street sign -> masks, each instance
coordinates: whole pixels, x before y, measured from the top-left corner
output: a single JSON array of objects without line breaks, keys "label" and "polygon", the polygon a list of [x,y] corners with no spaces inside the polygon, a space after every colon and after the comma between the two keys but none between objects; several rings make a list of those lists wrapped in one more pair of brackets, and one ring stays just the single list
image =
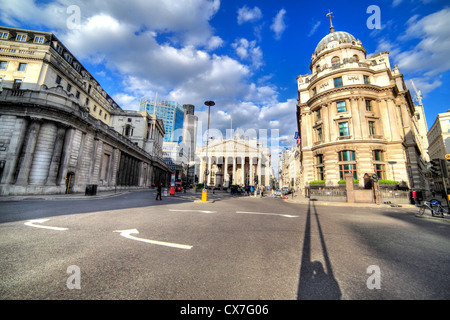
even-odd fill
[{"label": "street sign", "polygon": [[378,181],[378,175],[377,174],[373,174],[372,177],[373,181],[376,182]]},{"label": "street sign", "polygon": [[450,160],[450,154],[446,154],[445,157],[446,160]]}]

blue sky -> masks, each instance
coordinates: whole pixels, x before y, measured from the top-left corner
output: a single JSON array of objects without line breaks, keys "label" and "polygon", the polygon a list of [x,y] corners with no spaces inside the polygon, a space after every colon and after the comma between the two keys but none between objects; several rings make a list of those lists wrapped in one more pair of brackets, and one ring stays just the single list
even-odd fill
[{"label": "blue sky", "polygon": [[[333,12],[333,23],[336,31],[347,31],[362,41],[368,55],[390,50],[391,65],[397,64],[409,87],[411,78],[422,92],[428,127],[433,124],[437,114],[450,108],[450,26],[450,6],[447,1],[437,0],[308,1],[216,0],[89,0],[1,0],[0,25],[48,31],[56,34],[123,109],[137,109],[142,96],[176,101],[182,104],[194,104],[201,123],[200,132],[206,129],[206,107],[202,104],[206,100],[214,100],[216,105],[211,112],[211,126],[215,135],[224,134],[232,126],[246,131],[266,129],[268,137],[279,139],[281,145],[287,146],[295,143],[297,86],[296,79],[297,75],[310,73],[309,66],[311,56],[317,44],[329,31],[328,9]],[[380,7],[381,29],[369,29],[366,24],[372,13],[366,13],[370,4]],[[76,15],[78,8],[80,15],[79,24]]]}]

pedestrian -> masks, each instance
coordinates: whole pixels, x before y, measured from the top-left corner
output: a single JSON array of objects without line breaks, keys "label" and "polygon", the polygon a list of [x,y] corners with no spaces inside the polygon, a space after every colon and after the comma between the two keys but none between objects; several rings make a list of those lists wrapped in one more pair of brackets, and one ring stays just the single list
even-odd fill
[{"label": "pedestrian", "polygon": [[157,194],[156,199],[157,201],[159,196],[159,200],[163,201],[162,200],[161,194],[162,190],[162,183],[159,183],[161,184],[157,186]]}]

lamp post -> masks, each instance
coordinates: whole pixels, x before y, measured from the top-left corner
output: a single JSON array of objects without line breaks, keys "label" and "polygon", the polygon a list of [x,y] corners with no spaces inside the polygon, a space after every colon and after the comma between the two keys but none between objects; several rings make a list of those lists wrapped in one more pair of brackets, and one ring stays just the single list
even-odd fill
[{"label": "lamp post", "polygon": [[204,102],[204,104],[208,106],[208,118],[207,129],[206,148],[206,166],[204,174],[205,178],[204,179],[204,186],[202,194],[202,201],[206,201],[207,199],[207,179],[209,174],[208,169],[208,150],[209,134],[210,114],[210,108],[215,105],[215,102],[213,101],[208,101],[210,100]]}]

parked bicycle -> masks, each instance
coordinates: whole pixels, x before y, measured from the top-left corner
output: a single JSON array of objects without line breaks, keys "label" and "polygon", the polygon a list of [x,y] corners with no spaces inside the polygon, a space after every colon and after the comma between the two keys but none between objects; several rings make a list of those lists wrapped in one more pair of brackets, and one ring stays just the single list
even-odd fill
[{"label": "parked bicycle", "polygon": [[421,216],[427,211],[429,210],[432,216],[440,217],[444,217],[444,214],[448,214],[449,213],[449,209],[444,207],[443,208],[441,204],[438,200],[434,199],[432,199],[428,201],[424,201],[423,205],[419,208],[419,212],[418,215]]}]

